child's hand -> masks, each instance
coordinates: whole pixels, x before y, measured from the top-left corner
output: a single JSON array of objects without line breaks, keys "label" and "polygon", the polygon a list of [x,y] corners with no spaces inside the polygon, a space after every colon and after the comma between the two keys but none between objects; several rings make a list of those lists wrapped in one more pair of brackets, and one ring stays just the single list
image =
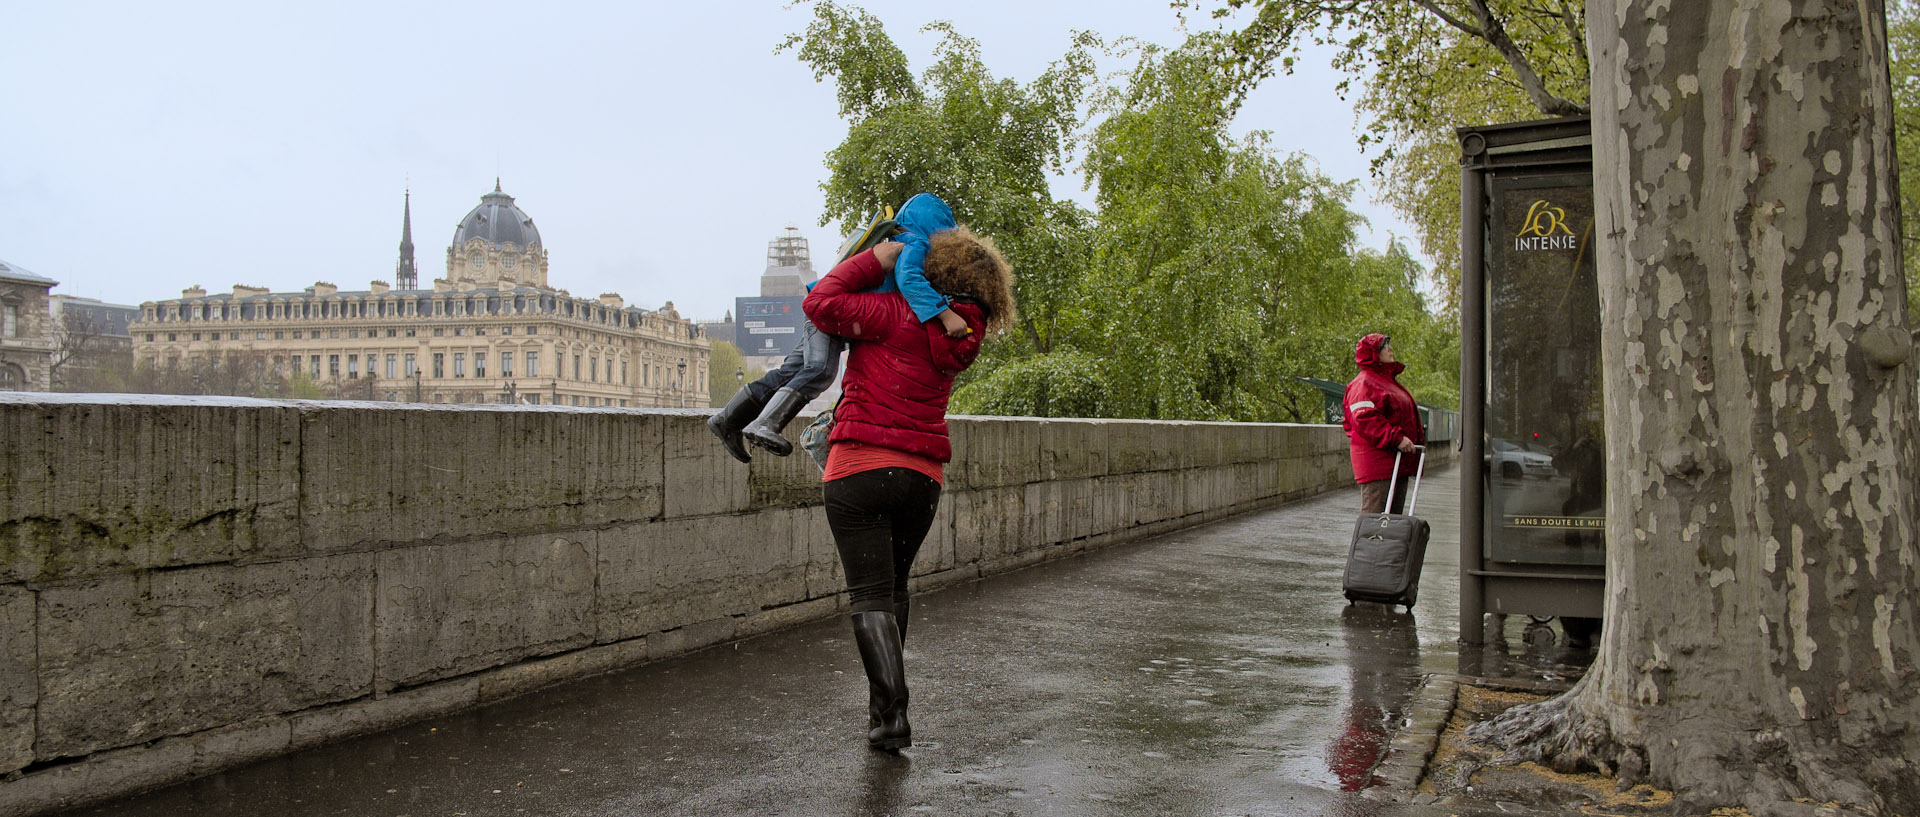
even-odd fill
[{"label": "child's hand", "polygon": [[946,335],[951,338],[962,338],[971,332],[964,319],[950,308],[943,310],[937,317],[941,323]]},{"label": "child's hand", "polygon": [[904,243],[888,240],[874,246],[873,250],[875,258],[884,270],[891,272],[894,268],[896,260],[904,248]]}]

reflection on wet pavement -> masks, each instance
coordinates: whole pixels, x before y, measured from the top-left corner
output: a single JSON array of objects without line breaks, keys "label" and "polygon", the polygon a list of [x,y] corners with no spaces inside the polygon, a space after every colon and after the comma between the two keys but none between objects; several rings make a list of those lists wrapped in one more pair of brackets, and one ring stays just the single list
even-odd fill
[{"label": "reflection on wet pavement", "polygon": [[1341,731],[1329,748],[1328,765],[1340,781],[1342,791],[1357,791],[1370,785],[1373,779],[1373,768],[1385,757],[1394,729],[1414,691],[1406,681],[1418,675],[1419,648],[1412,615],[1383,605],[1353,604],[1341,611],[1350,682],[1350,694],[1340,713]]},{"label": "reflection on wet pavement", "polygon": [[1478,647],[1459,646],[1460,675],[1482,679],[1491,684],[1508,684],[1547,691],[1567,688],[1581,677],[1594,658],[1593,644],[1597,643],[1599,621],[1585,619],[1537,619],[1527,616],[1494,616],[1488,644]]}]

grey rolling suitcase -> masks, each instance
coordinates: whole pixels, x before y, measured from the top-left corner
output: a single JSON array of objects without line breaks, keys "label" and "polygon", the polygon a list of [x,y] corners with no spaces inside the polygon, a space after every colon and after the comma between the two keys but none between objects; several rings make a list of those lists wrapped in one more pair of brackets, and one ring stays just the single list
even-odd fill
[{"label": "grey rolling suitcase", "polygon": [[[1356,523],[1343,577],[1343,591],[1349,601],[1367,601],[1393,605],[1404,605],[1410,610],[1416,600],[1420,576],[1431,529],[1427,522],[1412,515],[1424,466],[1425,451],[1423,446],[1404,514],[1381,513],[1361,515]],[[1386,508],[1393,508],[1393,493],[1398,481],[1396,476],[1390,483]],[[1394,475],[1398,473],[1400,454],[1396,453]]]}]

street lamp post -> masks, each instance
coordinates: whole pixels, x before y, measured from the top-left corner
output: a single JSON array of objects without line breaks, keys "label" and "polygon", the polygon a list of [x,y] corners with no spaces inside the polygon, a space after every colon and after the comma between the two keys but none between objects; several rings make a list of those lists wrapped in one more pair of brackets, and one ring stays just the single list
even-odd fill
[{"label": "street lamp post", "polygon": [[517,404],[517,390],[515,382],[510,380],[506,385],[507,398],[506,402],[509,406]]},{"label": "street lamp post", "polygon": [[676,390],[678,391],[679,407],[685,408],[685,396],[684,377],[687,363],[683,360],[677,363],[677,381]]}]

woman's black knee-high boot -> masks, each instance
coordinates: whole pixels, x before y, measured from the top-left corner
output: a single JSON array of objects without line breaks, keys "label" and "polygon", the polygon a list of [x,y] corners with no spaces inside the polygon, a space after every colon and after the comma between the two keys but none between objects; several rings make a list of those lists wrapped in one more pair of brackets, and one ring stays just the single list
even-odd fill
[{"label": "woman's black knee-high boot", "polygon": [[[894,613],[897,628],[900,634],[903,655],[908,626],[910,602],[899,602],[894,605]],[[871,696],[869,712],[870,716],[869,725],[870,730],[880,727],[882,711],[879,698]]]},{"label": "woman's black knee-high boot", "polygon": [[881,751],[896,752],[911,745],[911,732],[907,714],[908,696],[899,630],[893,612],[865,611],[852,614],[853,628],[870,688],[870,714],[878,722],[869,729],[868,738],[870,748]]}]

